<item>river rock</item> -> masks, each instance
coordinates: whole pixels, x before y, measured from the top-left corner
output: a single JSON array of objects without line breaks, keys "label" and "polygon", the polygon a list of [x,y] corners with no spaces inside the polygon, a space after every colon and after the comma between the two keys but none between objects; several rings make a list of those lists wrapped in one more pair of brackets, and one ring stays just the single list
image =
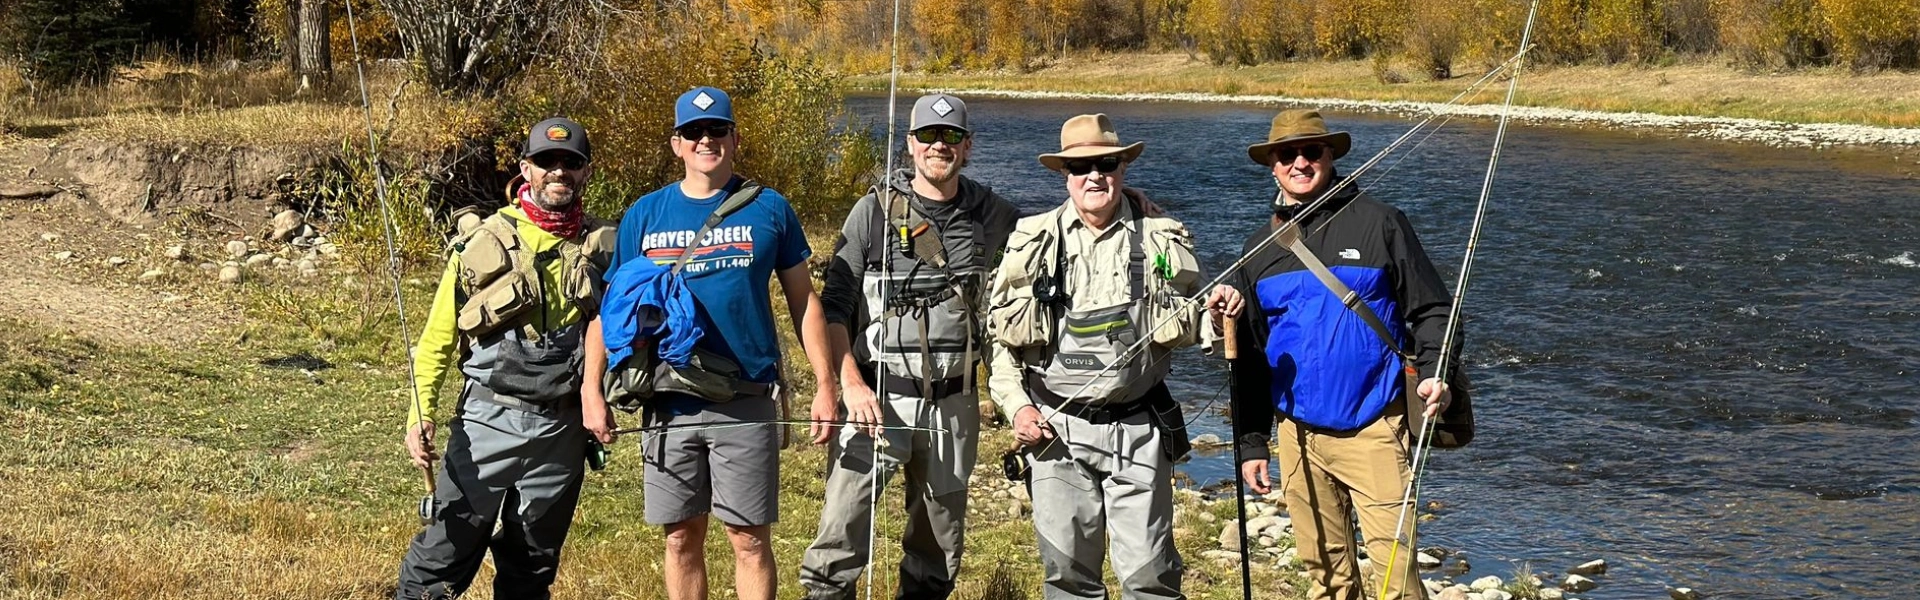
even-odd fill
[{"label": "river rock", "polygon": [[1560,586],[1564,590],[1578,593],[1591,590],[1598,585],[1592,580],[1580,575],[1568,575]]},{"label": "river rock", "polygon": [[53,258],[57,260],[64,261],[72,259],[74,256],[74,252],[70,251],[62,251],[52,254]]},{"label": "river rock", "polygon": [[272,228],[269,239],[278,242],[287,242],[300,233],[305,224],[304,218],[298,211],[289,209],[281,212],[274,216],[271,221]]},{"label": "river rock", "polygon": [[1228,445],[1218,435],[1209,433],[1195,437],[1190,441],[1192,448],[1201,450],[1218,448]]},{"label": "river rock", "polygon": [[171,245],[164,252],[164,256],[169,259],[179,261],[187,260],[188,256],[184,245]]},{"label": "river rock", "polygon": [[1588,576],[1601,575],[1606,574],[1608,566],[1605,560],[1601,559],[1596,559],[1568,569],[1567,573],[1571,574]]},{"label": "river rock", "polygon": [[139,281],[147,282],[156,280],[166,275],[166,271],[161,269],[152,269],[144,272],[138,277]]},{"label": "river rock", "polygon": [[1538,590],[1536,594],[1539,600],[1564,600],[1565,596],[1562,590],[1555,588],[1544,588]]},{"label": "river rock", "polygon": [[1466,589],[1460,586],[1453,586],[1442,591],[1436,595],[1436,600],[1468,600],[1469,597]]},{"label": "river rock", "polygon": [[1673,600],[1699,600],[1700,596],[1695,590],[1686,587],[1668,588],[1669,597]]},{"label": "river rock", "polygon": [[1218,544],[1223,549],[1232,552],[1238,552],[1241,548],[1239,541],[1239,532],[1236,526],[1231,524],[1223,528],[1218,538]]},{"label": "river rock", "polygon": [[1240,556],[1236,551],[1220,550],[1208,550],[1201,553],[1202,557],[1217,563],[1228,564],[1232,563],[1236,564],[1240,561]]},{"label": "river rock", "polygon": [[272,260],[272,266],[276,268],[285,268],[293,264],[290,260],[280,257],[274,257]]},{"label": "river rock", "polygon": [[1259,510],[1253,511],[1257,516],[1266,517],[1278,515],[1281,511],[1279,507],[1269,504],[1262,503],[1257,505]]},{"label": "river rock", "polygon": [[1204,523],[1214,523],[1219,520],[1217,516],[1209,512],[1203,512],[1198,515],[1199,520]]},{"label": "river rock", "polygon": [[1247,529],[1250,534],[1256,535],[1261,534],[1268,528],[1278,524],[1279,518],[1272,516],[1251,518],[1247,522]]},{"label": "river rock", "polygon": [[1480,597],[1484,600],[1512,600],[1513,596],[1512,594],[1501,589],[1493,589],[1480,592]]},{"label": "river rock", "polygon": [[238,259],[244,258],[249,253],[249,248],[246,242],[238,240],[234,240],[227,243],[225,247],[227,253],[231,258]]},{"label": "river rock", "polygon": [[1429,596],[1437,596],[1450,586],[1448,583],[1443,581],[1431,579],[1423,579],[1422,582]]},{"label": "river rock", "polygon": [[247,257],[244,262],[245,266],[252,268],[256,268],[262,265],[270,263],[274,259],[272,255],[261,253],[263,254],[255,254]]},{"label": "river rock", "polygon": [[223,283],[234,284],[240,283],[243,278],[243,272],[239,267],[230,265],[220,268],[218,275],[218,280]]},{"label": "river rock", "polygon": [[1431,569],[1438,568],[1442,563],[1442,559],[1431,555],[1424,551],[1416,553],[1416,562],[1421,569]]},{"label": "river rock", "polygon": [[128,259],[120,256],[111,256],[106,262],[109,266],[118,267],[127,264]]},{"label": "river rock", "polygon": [[1498,589],[1504,585],[1504,581],[1499,576],[1486,576],[1473,581],[1470,586],[1473,591],[1483,591],[1493,589]]},{"label": "river rock", "polygon": [[58,234],[49,232],[47,233],[43,233],[40,237],[43,241],[49,243],[57,242],[60,238]]},{"label": "river rock", "polygon": [[1278,546],[1278,540],[1272,536],[1264,535],[1260,535],[1258,541],[1259,545],[1263,548],[1272,548]]}]

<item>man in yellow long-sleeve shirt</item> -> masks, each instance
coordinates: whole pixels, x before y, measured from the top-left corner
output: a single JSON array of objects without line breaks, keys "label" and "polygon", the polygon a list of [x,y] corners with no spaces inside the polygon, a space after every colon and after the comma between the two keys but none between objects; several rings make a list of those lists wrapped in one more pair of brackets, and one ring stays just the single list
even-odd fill
[{"label": "man in yellow long-sleeve shirt", "polygon": [[[579,493],[588,436],[581,422],[580,387],[585,316],[597,314],[606,262],[614,244],[613,227],[584,215],[578,198],[591,174],[590,149],[584,128],[569,119],[553,118],[533,126],[519,167],[525,182],[505,206],[454,245],[414,356],[416,395],[409,417],[405,446],[416,466],[428,469],[438,457],[432,450],[439,390],[455,360],[465,380],[450,422],[445,467],[439,471],[435,503],[439,507],[430,525],[415,538],[400,568],[397,599],[454,597],[466,592],[490,547],[494,553],[494,598],[548,598]],[[496,519],[505,521],[496,536]]]}]

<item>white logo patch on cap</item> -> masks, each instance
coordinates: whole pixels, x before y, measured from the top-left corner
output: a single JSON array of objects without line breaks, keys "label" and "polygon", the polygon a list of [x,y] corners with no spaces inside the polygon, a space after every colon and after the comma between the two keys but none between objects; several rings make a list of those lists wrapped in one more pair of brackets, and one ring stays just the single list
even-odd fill
[{"label": "white logo patch on cap", "polygon": [[955,110],[950,103],[949,104],[945,98],[941,98],[931,105],[932,109],[938,116],[945,117]]},{"label": "white logo patch on cap", "polygon": [[716,101],[704,91],[696,96],[692,101],[695,106],[701,110],[706,110],[712,106]]}]

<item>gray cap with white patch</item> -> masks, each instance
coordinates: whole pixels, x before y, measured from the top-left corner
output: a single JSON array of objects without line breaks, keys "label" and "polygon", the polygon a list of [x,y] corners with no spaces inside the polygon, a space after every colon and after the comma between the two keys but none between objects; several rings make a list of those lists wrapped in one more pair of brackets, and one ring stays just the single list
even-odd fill
[{"label": "gray cap with white patch", "polygon": [[911,113],[909,130],[913,131],[933,126],[946,126],[969,132],[966,107],[963,101],[956,97],[946,94],[932,94],[921,97],[917,100]]}]

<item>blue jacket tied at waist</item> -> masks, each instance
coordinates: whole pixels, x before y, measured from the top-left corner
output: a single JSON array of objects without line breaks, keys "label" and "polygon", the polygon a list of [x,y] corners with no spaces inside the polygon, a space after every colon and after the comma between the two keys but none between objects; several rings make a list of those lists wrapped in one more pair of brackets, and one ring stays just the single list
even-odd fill
[{"label": "blue jacket tied at waist", "polygon": [[694,299],[681,277],[668,266],[642,259],[628,261],[613,274],[601,307],[604,344],[607,348],[609,368],[619,365],[649,338],[658,340],[658,357],[674,367],[689,366],[695,343],[705,334],[697,322]]}]

